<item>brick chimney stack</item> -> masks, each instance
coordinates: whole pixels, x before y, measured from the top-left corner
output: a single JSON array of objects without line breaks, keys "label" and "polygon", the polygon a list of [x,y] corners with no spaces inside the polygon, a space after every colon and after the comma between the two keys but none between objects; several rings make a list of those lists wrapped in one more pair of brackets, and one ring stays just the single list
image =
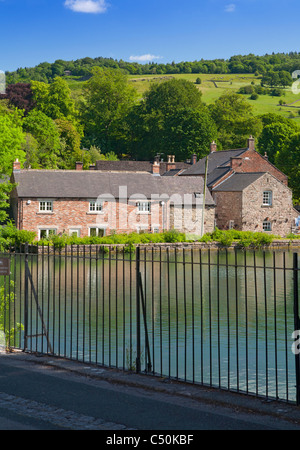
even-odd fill
[{"label": "brick chimney stack", "polygon": [[21,170],[21,165],[18,159],[16,159],[13,164],[13,172],[17,172]]},{"label": "brick chimney stack", "polygon": [[197,155],[195,154],[193,154],[191,160],[191,164],[193,165],[197,163]]},{"label": "brick chimney stack", "polygon": [[251,150],[255,151],[255,138],[254,140],[253,136],[250,136],[248,140],[248,149]]},{"label": "brick chimney stack", "polygon": [[168,161],[166,167],[166,171],[167,171],[171,170],[176,169],[175,159],[175,155],[168,155]]},{"label": "brick chimney stack", "polygon": [[76,170],[83,170],[83,162],[76,162]]},{"label": "brick chimney stack", "polygon": [[160,175],[160,165],[159,156],[156,156],[153,164],[152,165],[152,174],[158,176]]},{"label": "brick chimney stack", "polygon": [[213,141],[210,146],[210,153],[213,153],[217,151],[217,143],[216,145],[215,141]]}]

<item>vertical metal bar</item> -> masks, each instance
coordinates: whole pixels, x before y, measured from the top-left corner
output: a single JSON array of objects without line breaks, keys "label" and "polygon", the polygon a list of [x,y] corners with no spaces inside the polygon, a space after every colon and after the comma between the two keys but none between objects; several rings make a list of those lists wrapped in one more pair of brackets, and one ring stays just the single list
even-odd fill
[{"label": "vertical metal bar", "polygon": [[193,384],[195,381],[195,315],[194,294],[194,250],[192,247],[191,254],[191,271],[192,281],[191,279],[192,287],[192,376]]},{"label": "vertical metal bar", "polygon": [[171,377],[171,321],[170,302],[170,264],[169,253],[169,249],[167,246],[167,284],[168,304],[168,369],[169,377]]},{"label": "vertical metal bar", "polygon": [[184,299],[184,379],[186,382],[187,374],[187,312],[186,285],[186,265],[185,248],[183,248],[183,279]]},{"label": "vertical metal bar", "polygon": [[70,356],[72,359],[73,355],[73,290],[74,276],[73,272],[74,268],[73,251],[73,244],[71,244],[71,279],[70,284],[71,282],[70,291]]},{"label": "vertical metal bar", "polygon": [[230,331],[230,307],[229,286],[229,268],[228,253],[228,249],[226,249],[226,288],[227,308],[227,347],[228,345],[227,352],[228,366],[227,370],[228,390],[230,389],[230,382],[231,378],[230,373],[231,368],[230,353],[230,349],[231,341],[230,336],[231,338]]},{"label": "vertical metal bar", "polygon": [[288,344],[287,323],[287,305],[286,276],[286,255],[284,251],[283,256],[283,273],[284,281],[283,279],[284,299],[284,320],[285,328],[284,326],[285,334],[285,354],[286,370],[285,374],[286,378],[286,400],[289,401],[289,376],[288,349]]},{"label": "vertical metal bar", "polygon": [[159,304],[160,322],[160,360],[161,376],[163,373],[163,345],[162,318],[162,250],[160,246],[159,265],[160,269],[159,271],[160,275],[159,286],[160,289],[159,294]]},{"label": "vertical metal bar", "polygon": [[140,274],[140,248],[141,247],[137,246],[136,251],[136,373],[140,373],[141,369],[141,337],[140,316]]},{"label": "vertical metal bar", "polygon": [[204,367],[203,360],[204,359],[203,352],[203,279],[202,258],[202,251],[203,250],[199,249],[199,260],[200,272],[199,277],[200,275],[200,315],[201,313],[200,320],[200,334],[201,342],[200,346],[201,362],[201,382],[203,385],[203,371]]},{"label": "vertical metal bar", "polygon": [[245,250],[244,255],[244,267],[245,287],[245,332],[246,338],[245,336],[246,350],[246,355],[245,353],[246,359],[246,391],[248,394],[249,386],[249,368],[248,347],[249,349],[248,340],[248,285],[247,278],[248,274],[247,267],[247,253]]},{"label": "vertical metal bar", "polygon": [[221,344],[220,337],[220,252],[218,248],[217,253],[217,331],[217,337],[218,353],[217,351],[218,357],[218,373],[219,389],[221,386],[221,347],[220,349]]},{"label": "vertical metal bar", "polygon": [[276,393],[276,398],[278,398],[278,359],[277,338],[277,301],[276,280],[276,259],[275,250],[273,253],[273,273],[274,293],[274,334],[275,344],[274,348],[275,356],[275,373]]},{"label": "vertical metal bar", "polygon": [[89,252],[89,299],[88,303],[89,313],[88,318],[89,316],[89,361],[91,364],[92,360],[92,322],[91,308],[92,296],[92,256],[91,249],[92,247],[90,243]]},{"label": "vertical metal bar", "polygon": [[255,316],[256,332],[255,341],[256,361],[256,395],[258,395],[259,385],[258,380],[259,382],[258,372],[259,374],[258,359],[258,350],[259,352],[258,345],[258,339],[259,335],[258,328],[258,303],[257,282],[257,278],[256,257],[256,253],[254,252],[254,279],[255,299]]},{"label": "vertical metal bar", "polygon": [[178,380],[179,372],[179,324],[178,305],[178,267],[177,254],[178,250],[176,246],[175,248],[175,285],[176,305],[176,377]]},{"label": "vertical metal bar", "polygon": [[154,320],[155,314],[154,302],[155,298],[154,291],[155,287],[154,268],[154,249],[152,246],[152,251],[151,255],[152,259],[151,265],[152,273],[151,279],[152,285],[152,356],[153,373],[155,373],[155,318]]},{"label": "vertical metal bar", "polygon": [[109,249],[109,268],[108,266],[109,272],[109,291],[108,295],[109,317],[108,326],[109,324],[109,337],[108,335],[109,341],[109,366],[111,366],[111,250],[112,250],[110,246]]},{"label": "vertical metal bar", "polygon": [[116,258],[115,265],[116,263],[115,276],[115,343],[116,362],[116,366],[118,369],[118,247],[116,247]]},{"label": "vertical metal bar", "polygon": [[27,349],[28,345],[28,303],[29,299],[28,297],[29,289],[29,285],[28,280],[29,282],[28,269],[29,271],[28,264],[28,243],[26,243],[25,246],[25,278],[24,307],[24,353]]},{"label": "vertical metal bar", "polygon": [[235,290],[236,310],[236,365],[237,387],[237,391],[239,391],[239,315],[238,300],[239,302],[238,295],[238,274],[237,255],[237,251],[236,247],[234,251],[235,253]]},{"label": "vertical metal bar", "polygon": [[[293,274],[294,288],[293,292],[294,302],[294,328],[296,332],[300,329],[299,310],[299,292],[298,273],[299,269],[298,264],[298,254],[294,252],[293,257]],[[300,404],[300,356],[299,352],[295,352],[295,360],[296,382],[296,403],[298,407]]]},{"label": "vertical metal bar", "polygon": [[209,292],[208,296],[209,306],[209,342],[210,366],[210,387],[212,384],[212,306],[211,285],[211,256],[210,247],[208,250],[208,286]]},{"label": "vertical metal bar", "polygon": [[265,353],[266,358],[265,365],[265,369],[266,389],[266,397],[268,398],[269,393],[268,384],[269,386],[268,373],[268,364],[269,366],[268,359],[268,327],[267,329],[268,321],[268,315],[267,300],[267,296],[266,275],[266,253],[264,250],[263,255],[263,264],[264,284],[264,293],[265,313],[265,349],[266,355]]}]

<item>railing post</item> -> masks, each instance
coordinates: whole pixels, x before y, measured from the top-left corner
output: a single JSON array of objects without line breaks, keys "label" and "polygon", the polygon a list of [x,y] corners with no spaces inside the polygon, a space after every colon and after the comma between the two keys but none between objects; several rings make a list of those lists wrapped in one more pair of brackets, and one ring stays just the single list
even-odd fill
[{"label": "railing post", "polygon": [[[293,268],[294,290],[294,328],[296,332],[300,329],[299,310],[299,291],[298,274],[299,270],[298,261],[298,254],[294,252],[293,259]],[[295,357],[296,379],[296,402],[299,407],[300,404],[300,356],[299,352],[295,352]]]},{"label": "railing post", "polygon": [[25,285],[24,312],[24,349],[23,351],[25,352],[27,348],[28,324],[28,302],[29,282],[29,275],[28,270],[29,272],[28,261],[28,243],[26,243],[25,246]]},{"label": "railing post", "polygon": [[141,369],[141,339],[140,316],[140,249],[138,245],[136,248],[136,373],[140,373]]}]

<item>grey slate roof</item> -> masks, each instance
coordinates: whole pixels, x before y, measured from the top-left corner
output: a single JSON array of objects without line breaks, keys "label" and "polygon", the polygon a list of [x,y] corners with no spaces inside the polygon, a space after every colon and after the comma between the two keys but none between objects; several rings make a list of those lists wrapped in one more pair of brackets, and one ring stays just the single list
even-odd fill
[{"label": "grey slate roof", "polygon": [[[248,149],[244,148],[246,149],[242,149],[223,151],[219,151],[208,154],[208,174],[212,173],[217,167],[225,166],[230,163],[230,158],[240,156]],[[205,168],[206,158],[203,158],[179,175],[180,177],[189,176],[194,176],[205,175]]]},{"label": "grey slate roof", "polygon": [[[152,173],[152,162],[148,161],[127,161],[123,160],[119,161],[112,161],[100,160],[96,162],[96,170],[100,171],[123,172],[145,172]],[[175,162],[175,166],[176,170],[187,169],[191,167],[191,164],[186,162]],[[167,172],[167,162],[160,162],[160,176]]]},{"label": "grey slate roof", "polygon": [[238,192],[243,190],[265,174],[261,172],[257,173],[235,173],[223,182],[222,182],[214,188],[213,187],[213,192],[223,191],[224,192],[234,192],[234,191]]},{"label": "grey slate roof", "polygon": [[[81,198],[91,199],[96,198],[100,195],[108,194],[117,199],[120,197],[119,186],[126,186],[127,190],[127,199],[138,194],[149,199],[155,194],[160,196],[164,195],[171,197],[174,193],[183,196],[190,193],[195,204],[195,193],[203,193],[203,189],[204,183],[202,178],[196,177],[188,177],[184,178],[174,177],[164,177],[154,176],[148,173],[118,173],[95,171],[74,171],[52,170],[20,170],[22,171],[13,173],[14,181],[18,184],[16,190],[17,194],[19,198],[68,198],[72,199]],[[206,205],[215,205],[211,195],[207,189],[206,198]]]}]

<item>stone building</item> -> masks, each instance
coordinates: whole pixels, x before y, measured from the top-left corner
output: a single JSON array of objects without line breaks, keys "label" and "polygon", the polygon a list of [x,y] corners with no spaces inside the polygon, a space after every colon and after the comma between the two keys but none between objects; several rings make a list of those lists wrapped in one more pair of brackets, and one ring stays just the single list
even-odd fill
[{"label": "stone building", "polygon": [[295,230],[295,221],[299,214],[293,206],[292,193],[288,186],[288,177],[272,164],[270,163],[266,154],[263,156],[256,151],[254,138],[249,137],[246,148],[226,151],[217,151],[217,146],[213,141],[208,157],[200,160],[187,169],[178,174],[181,179],[198,176],[204,180],[207,168],[207,186],[212,195],[216,205],[215,214],[215,223],[218,228],[224,230],[233,228],[243,231],[263,231],[285,237],[290,232]]}]

